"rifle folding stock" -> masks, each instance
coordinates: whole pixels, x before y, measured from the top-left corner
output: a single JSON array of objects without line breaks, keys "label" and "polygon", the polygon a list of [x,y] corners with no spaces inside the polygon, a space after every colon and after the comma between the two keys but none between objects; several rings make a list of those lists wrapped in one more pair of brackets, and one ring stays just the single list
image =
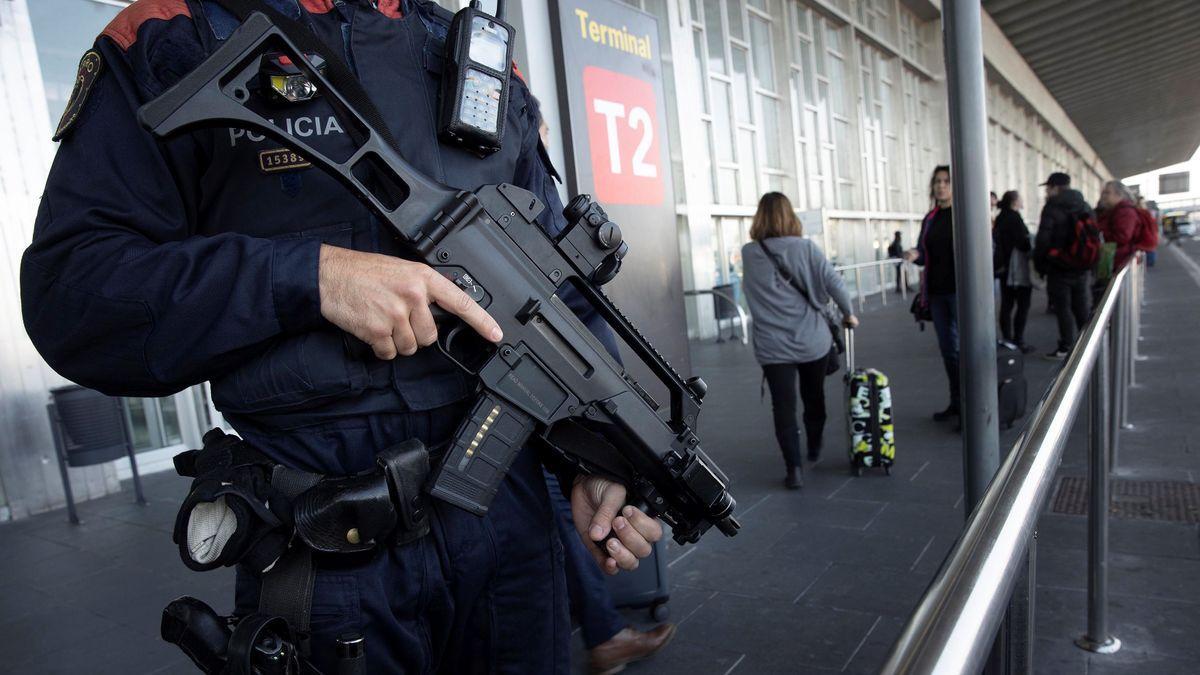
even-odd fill
[{"label": "rifle folding stock", "polygon": [[[598,473],[622,482],[669,526],[679,543],[694,542],[713,524],[730,537],[739,529],[726,478],[703,451],[695,430],[705,386],[700,378],[683,379],[599,288],[617,273],[627,248],[616,225],[586,195],[574,198],[563,212],[569,224],[559,236],[549,237],[535,221],[545,207],[531,192],[509,184],[489,185],[472,192],[453,190],[426,177],[408,163],[324,75],[315,70],[288,34],[264,14],[255,13],[209,58],[168,91],[139,109],[139,122],[159,138],[201,127],[238,127],[264,133],[289,147],[343,183],[392,229],[413,254],[455,282],[498,321],[506,338],[496,347],[474,339],[462,325],[440,327],[437,348],[479,381],[479,398],[461,425],[429,491],[435,496],[477,514],[484,514],[519,448],[531,442],[586,473]],[[283,51],[305,72],[331,106],[356,149],[343,161],[327,156],[248,107],[263,54]],[[605,349],[555,293],[567,284],[580,293],[670,393],[666,412]]]}]

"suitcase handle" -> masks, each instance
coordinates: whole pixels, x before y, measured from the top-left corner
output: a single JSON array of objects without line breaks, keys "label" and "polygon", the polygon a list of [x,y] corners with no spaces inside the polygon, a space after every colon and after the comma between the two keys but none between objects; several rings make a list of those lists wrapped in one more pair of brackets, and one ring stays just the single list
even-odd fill
[{"label": "suitcase handle", "polygon": [[845,347],[847,376],[852,376],[855,369],[855,350],[854,329],[843,326],[843,335]]}]

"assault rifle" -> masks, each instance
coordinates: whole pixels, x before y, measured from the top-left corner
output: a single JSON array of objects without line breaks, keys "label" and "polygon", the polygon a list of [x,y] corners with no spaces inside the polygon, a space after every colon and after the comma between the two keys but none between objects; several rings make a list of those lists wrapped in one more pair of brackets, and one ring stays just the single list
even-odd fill
[{"label": "assault rifle", "polygon": [[[400,156],[383,120],[350,72],[313,37],[280,15],[255,12],[209,57],[173,87],[138,110],[139,123],[160,138],[203,127],[232,127],[258,131],[289,147],[345,185],[407,246],[409,252],[455,282],[496,319],[505,334],[502,345],[489,345],[461,324],[440,328],[437,348],[480,383],[478,399],[460,427],[430,489],[430,494],[476,514],[484,514],[519,449],[528,442],[541,446],[585,473],[597,473],[621,482],[671,528],[678,543],[695,542],[713,524],[729,537],[739,530],[725,476],[704,452],[694,429],[707,387],[698,376],[685,381],[599,288],[616,275],[627,249],[618,226],[586,195],[575,196],[564,210],[568,227],[552,238],[535,221],[545,207],[531,192],[509,184],[483,186],[474,192],[453,190],[423,175]],[[264,57],[282,52],[302,71],[330,105],[356,149],[344,161],[329,157],[248,107]],[[581,294],[670,393],[667,411],[604,348],[555,292],[568,283]],[[311,64],[305,53],[324,55],[327,76]]]}]

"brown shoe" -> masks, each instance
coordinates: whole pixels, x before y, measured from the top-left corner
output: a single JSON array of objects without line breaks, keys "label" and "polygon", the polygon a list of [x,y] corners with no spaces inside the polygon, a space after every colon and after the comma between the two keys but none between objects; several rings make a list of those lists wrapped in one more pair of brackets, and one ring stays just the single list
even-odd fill
[{"label": "brown shoe", "polygon": [[609,640],[589,650],[589,674],[594,675],[610,675],[623,671],[628,664],[650,657],[668,644],[676,632],[676,626],[671,623],[663,623],[648,631],[641,631],[632,627],[626,627]]}]

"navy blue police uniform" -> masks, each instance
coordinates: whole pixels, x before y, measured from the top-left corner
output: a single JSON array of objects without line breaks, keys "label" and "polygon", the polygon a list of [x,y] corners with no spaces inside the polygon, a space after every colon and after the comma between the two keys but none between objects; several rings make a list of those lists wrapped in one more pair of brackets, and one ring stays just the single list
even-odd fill
[{"label": "navy blue police uniform", "polygon": [[[170,87],[215,49],[238,25],[231,15],[209,0],[140,0],[121,12],[85,56],[75,94],[56,134],[61,139],[21,274],[24,319],[34,343],[50,365],[72,381],[118,396],[163,396],[208,380],[214,402],[240,436],[281,464],[338,476],[370,468],[378,451],[415,436],[433,446],[447,439],[465,414],[472,383],[432,349],[385,362],[321,317],[317,280],[321,244],[404,256],[395,239],[337,182],[268,138],[236,129],[201,130],[158,142],[135,121],[138,107]],[[332,672],[334,636],[352,629],[364,633],[371,672],[544,673],[567,672],[569,632],[561,545],[538,459],[528,448],[521,453],[484,519],[444,504],[435,504],[432,534],[406,546],[382,549],[365,558],[318,558],[311,616],[313,661]],[[564,225],[549,166],[539,150],[537,106],[525,85],[514,77],[503,149],[483,159],[436,141],[435,114],[449,14],[432,3],[385,0],[266,0],[278,10],[305,22],[353,68],[380,109],[408,162],[447,185],[464,190],[506,181],[535,192],[548,205],[539,224],[553,233]],[[320,97],[300,104],[252,102],[277,123],[333,156],[350,146],[341,125]],[[238,611],[254,611],[258,582],[239,572]]]}]

